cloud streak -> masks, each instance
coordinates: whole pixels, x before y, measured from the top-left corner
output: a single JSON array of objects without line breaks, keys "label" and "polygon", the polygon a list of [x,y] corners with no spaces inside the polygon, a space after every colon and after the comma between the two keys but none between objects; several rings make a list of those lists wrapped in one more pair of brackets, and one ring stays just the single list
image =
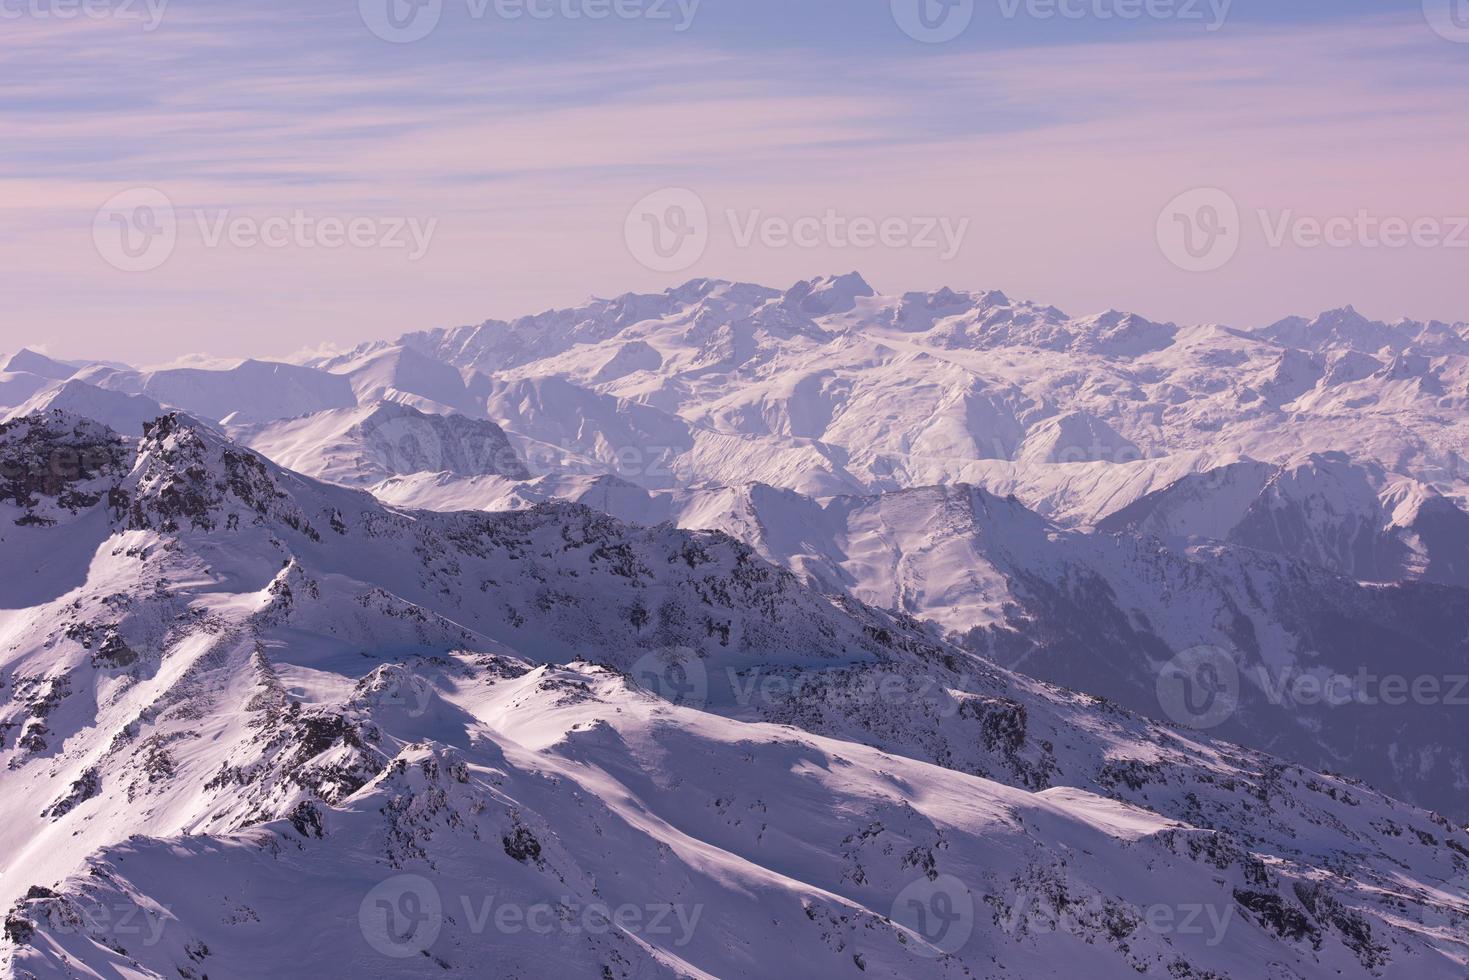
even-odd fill
[{"label": "cloud streak", "polygon": [[[518,313],[632,288],[663,288],[670,280],[639,267],[621,241],[628,206],[659,186],[692,187],[716,214],[732,209],[792,219],[829,210],[869,218],[939,215],[974,223],[963,253],[952,263],[910,249],[749,249],[719,235],[692,274],[783,281],[858,266],[881,287],[992,286],[1081,310],[1125,305],[1157,317],[1249,323],[1351,300],[1372,313],[1467,318],[1446,254],[1295,254],[1249,242],[1225,272],[1189,277],[1166,265],[1151,235],[1160,206],[1189,186],[1222,186],[1245,207],[1330,213],[1368,207],[1388,214],[1469,213],[1469,201],[1454,162],[1467,157],[1461,110],[1444,93],[1463,90],[1469,62],[1412,16],[1388,16],[1300,26],[1234,26],[1211,36],[1162,34],[991,51],[904,50],[865,58],[857,78],[846,55],[732,50],[692,36],[498,59],[465,44],[403,51],[370,40],[339,16],[288,17],[267,11],[221,17],[174,9],[154,36],[118,23],[22,25],[0,50],[0,71],[19,82],[0,114],[12,150],[0,164],[0,259],[19,276],[0,349],[14,349],[45,330],[62,353],[164,359],[182,347],[240,356]],[[92,218],[101,202],[128,186],[159,187],[181,210],[224,209],[260,220],[302,209],[318,216],[400,216],[439,221],[432,248],[420,263],[363,251],[212,248],[182,222],[177,250],[158,271],[128,277],[103,263],[91,243]]]}]

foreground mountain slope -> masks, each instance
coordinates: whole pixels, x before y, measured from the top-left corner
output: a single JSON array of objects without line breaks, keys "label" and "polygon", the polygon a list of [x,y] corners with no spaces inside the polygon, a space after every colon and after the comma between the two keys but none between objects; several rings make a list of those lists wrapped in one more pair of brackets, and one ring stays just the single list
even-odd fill
[{"label": "foreground mountain slope", "polygon": [[[1469,815],[1469,764],[1456,735],[1469,691],[1469,597],[1455,577],[1463,561],[1463,514],[1449,502],[1403,482],[1385,502],[1370,490],[1366,474],[1338,462],[1318,460],[1289,471],[1246,462],[1189,478],[1120,512],[1117,526],[1089,534],[1058,527],[1011,499],[962,485],[818,500],[761,484],[652,494],[615,478],[549,478],[522,484],[411,478],[378,486],[383,497],[448,509],[481,495],[491,509],[527,508],[553,499],[572,499],[631,522],[724,530],[826,594],[839,594],[936,623],[969,648],[1006,665],[1225,737],[1322,768],[1349,773],[1398,796],[1457,815]],[[1229,700],[1228,711],[1196,712],[1160,696],[1160,681],[1182,658],[1190,684],[1216,676]],[[1396,568],[1401,583],[1362,583],[1366,569],[1384,573]],[[1356,509],[1342,504],[1342,483],[1361,491]],[[1374,555],[1391,557],[1396,564],[1365,564]],[[1272,535],[1242,533],[1259,526],[1278,531]]]},{"label": "foreground mountain slope", "polygon": [[[1280,975],[1460,976],[1464,970],[1469,836],[1446,821],[1351,783],[1166,730],[1107,705],[999,670],[900,618],[815,594],[725,535],[631,528],[565,503],[511,515],[409,513],[290,473],[176,415],[157,421],[134,451],[100,428],[53,413],[0,433],[9,458],[43,459],[58,445],[92,446],[94,465],[7,497],[5,548],[28,549],[90,521],[106,528],[93,553],[54,558],[55,596],[0,613],[4,708],[4,817],[5,968],[15,975],[230,975],[266,958],[283,976],[349,970],[387,977],[423,971],[542,975],[548,963],[571,976],[767,975],[777,963],[856,975],[1059,975],[1084,961],[1103,975],[1235,976],[1272,962]],[[558,926],[557,940],[485,917],[486,901],[576,924],[589,906],[626,911],[615,929]]]},{"label": "foreground mountain slope", "polygon": [[[742,724],[660,702],[604,668],[581,665],[559,670],[494,659],[436,675],[417,719],[369,680],[349,707],[381,724],[382,772],[339,804],[299,803],[286,818],[234,833],[164,841],[134,840],[103,851],[54,898],[40,894],[19,909],[34,929],[15,963],[42,974],[69,961],[161,974],[177,970],[305,975],[325,971],[391,976],[436,972],[536,977],[554,968],[573,976],[764,976],[775,967],[853,976],[1061,976],[1085,960],[1098,975],[1250,976],[1268,959],[1297,975],[1453,975],[1462,952],[1452,915],[1407,931],[1343,903],[1332,885],[1234,850],[1227,837],[1079,790],[1026,791],[782,727]],[[69,910],[130,905],[154,909],[154,933],[129,934],[113,922],[81,935],[61,927]]]}]

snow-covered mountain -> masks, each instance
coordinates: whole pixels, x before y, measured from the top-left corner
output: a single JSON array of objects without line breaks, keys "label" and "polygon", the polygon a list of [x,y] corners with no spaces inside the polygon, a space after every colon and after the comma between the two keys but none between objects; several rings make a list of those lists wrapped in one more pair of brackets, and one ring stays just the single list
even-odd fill
[{"label": "snow-covered mountain", "polygon": [[404,402],[384,401],[347,409],[333,410],[281,421],[226,427],[233,437],[291,469],[342,485],[369,488],[392,477],[419,474],[433,474],[449,478],[495,476],[524,481],[531,475],[500,427],[492,422],[467,416],[425,413]]},{"label": "snow-covered mountain", "polygon": [[77,374],[85,366],[61,362],[35,351],[24,349],[4,359],[4,366],[0,370],[0,410],[21,405],[45,389],[53,387]]},{"label": "snow-covered mountain", "polygon": [[[1120,311],[1079,318],[994,291],[881,294],[853,274],[804,282],[786,290],[700,279],[660,294],[624,296],[514,320],[417,333],[294,365],[251,361],[226,369],[178,368],[142,372],[92,364],[70,379],[149,398],[200,418],[253,425],[392,401],[433,414],[460,414],[495,421],[537,474],[613,474],[653,490],[760,482],[820,497],[963,483],[1017,496],[1032,509],[1068,525],[1089,525],[1189,474],[1248,459],[1276,466],[1333,451],[1423,484],[1456,502],[1469,500],[1469,470],[1463,458],[1469,397],[1469,325],[1370,321],[1350,308],[1252,330],[1160,324]],[[24,372],[25,358],[0,379],[0,403],[14,410],[55,381]]]},{"label": "snow-covered mountain", "polygon": [[304,360],[147,369],[17,353],[0,378],[0,706],[0,976],[382,975],[763,976],[778,970],[892,976],[1464,976],[1469,967],[1469,775],[1460,714],[1469,699],[1468,324],[1369,321],[1350,307],[1252,330],[1156,323],[1126,312],[1077,317],[995,291],[881,294],[854,273],[777,288],[709,280],[504,322],[424,332]]},{"label": "snow-covered mountain", "polygon": [[6,412],[0,412],[0,420],[9,420],[57,410],[102,423],[120,434],[136,437],[141,435],[143,424],[164,415],[164,409],[158,402],[146,396],[103,388],[77,380],[64,380],[43,388],[19,406]]},{"label": "snow-covered mountain", "polygon": [[1156,724],[1099,699],[1028,680],[951,644],[915,620],[814,590],[726,534],[631,526],[565,501],[507,514],[409,512],[290,472],[182,415],[163,416],[133,445],[94,423],[53,411],[8,423],[0,433],[6,476],[1,547],[31,572],[0,593],[0,661],[4,942],[0,968],[15,976],[371,975],[766,976],[777,970],[888,976],[1059,976],[1085,966],[1099,976],[1462,976],[1469,959],[1469,833],[1444,818],[1382,796],[1366,786]]},{"label": "snow-covered mountain", "polygon": [[28,374],[49,380],[59,381],[69,379],[81,369],[81,365],[70,364],[61,362],[35,351],[25,349],[8,358],[3,371],[8,374]]},{"label": "snow-covered mountain", "polygon": [[1312,454],[1281,467],[1245,461],[1214,471],[1191,475],[1124,508],[1099,523],[1100,530],[1155,535],[1177,543],[1223,541],[1298,558],[1364,581],[1389,582],[1413,579],[1469,587],[1469,515],[1434,489],[1410,479],[1392,477],[1375,464],[1355,465],[1344,453]]},{"label": "snow-covered mountain", "polygon": [[787,291],[701,279],[659,295],[630,295],[512,321],[418,333],[313,363],[326,370],[405,348],[493,382],[488,411],[526,453],[579,472],[612,473],[651,489],[759,482],[821,496],[966,482],[1017,496],[1044,515],[1073,524],[1089,524],[1186,475],[1248,458],[1280,466],[1309,453],[1345,452],[1353,461],[1425,483],[1454,500],[1469,496],[1469,475],[1462,458],[1469,391],[1468,325],[1374,323],[1347,309],[1249,331],[1213,326],[1178,327],[1115,311],[1080,319],[995,292],[879,295],[856,275],[804,282]]},{"label": "snow-covered mountain", "polygon": [[[342,359],[330,365],[331,373],[348,377],[359,406],[385,401],[405,404],[431,414],[461,413],[473,416],[481,416],[485,410],[483,393],[474,391],[456,369],[408,347],[396,347],[367,353],[359,357]],[[486,379],[472,377],[475,386],[482,389]]]},{"label": "snow-covered mountain", "polygon": [[353,406],[357,404],[350,378],[295,365],[249,360],[227,369],[173,368],[144,372],[106,367],[91,367],[78,373],[74,378],[107,390],[148,397],[171,407],[182,409],[207,420],[251,423]]},{"label": "snow-covered mountain", "polygon": [[[1157,687],[1160,674],[1177,655],[1204,648],[1227,669],[1233,711],[1208,724],[1213,733],[1322,768],[1349,773],[1397,796],[1457,814],[1469,813],[1469,760],[1455,735],[1469,690],[1469,629],[1469,592],[1435,583],[1460,568],[1462,540],[1449,503],[1439,531],[1376,533],[1383,552],[1428,538],[1437,542],[1435,556],[1385,588],[1329,567],[1299,541],[1243,542],[1177,533],[1169,540],[1124,531],[1088,533],[1058,527],[1012,499],[962,485],[820,500],[762,484],[656,494],[612,478],[548,478],[531,483],[464,483],[421,475],[379,486],[381,495],[449,509],[480,493],[493,511],[528,508],[567,498],[635,523],[718,529],[749,543],[766,559],[785,566],[822,593],[844,595],[937,624],[963,645],[996,661],[1156,716],[1170,712]],[[1437,679],[1438,696],[1409,704],[1383,703],[1383,684],[1419,676]],[[1323,532],[1321,543],[1346,540]],[[1200,477],[1175,491],[1185,496]],[[1206,502],[1188,513],[1212,513]]]}]

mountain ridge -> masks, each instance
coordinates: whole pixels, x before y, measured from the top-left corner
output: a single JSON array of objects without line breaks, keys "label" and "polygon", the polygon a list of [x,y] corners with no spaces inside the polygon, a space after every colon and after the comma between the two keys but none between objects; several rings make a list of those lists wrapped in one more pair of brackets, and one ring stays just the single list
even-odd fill
[{"label": "mountain ridge", "polygon": [[[70,505],[112,522],[81,585],[4,619],[5,760],[7,841],[72,839],[69,848],[7,845],[4,968],[14,973],[234,971],[274,934],[282,961],[408,976],[428,958],[452,973],[485,960],[526,971],[547,954],[538,936],[473,928],[455,907],[406,932],[372,916],[374,895],[482,899],[485,880],[501,903],[682,907],[713,924],[685,933],[572,931],[563,968],[631,975],[761,975],[773,954],[730,941],[747,929],[789,961],[892,975],[994,969],[993,948],[1017,976],[1057,970],[1088,949],[1108,975],[1156,969],[1239,972],[1260,943],[1300,974],[1454,975],[1469,954],[1454,924],[1469,916],[1459,880],[1469,868],[1469,835],[1443,818],[1384,798],[1363,786],[1152,723],[1098,699],[1037,683],[968,655],[917,623],[841,598],[822,597],[726,534],[627,527],[586,508],[555,502],[518,515],[433,514],[389,509],[365,493],[293,475],[201,424],[173,414],[151,424],[137,445],[57,412],[0,432],[0,446],[80,438],[130,450],[126,464],[78,472],[76,485],[110,490]],[[915,919],[904,895],[973,903],[962,938]],[[1213,908],[1225,934],[1142,926],[1144,907]],[[156,934],[95,911],[148,909]],[[611,611],[637,598],[650,615],[618,621]],[[747,919],[750,888],[778,921]],[[646,880],[628,870],[672,863],[673,877]],[[1020,908],[992,925],[986,895]],[[322,916],[328,943],[290,925]],[[68,533],[60,524],[17,527],[23,536]],[[34,495],[59,505],[68,487],[48,485]]]}]

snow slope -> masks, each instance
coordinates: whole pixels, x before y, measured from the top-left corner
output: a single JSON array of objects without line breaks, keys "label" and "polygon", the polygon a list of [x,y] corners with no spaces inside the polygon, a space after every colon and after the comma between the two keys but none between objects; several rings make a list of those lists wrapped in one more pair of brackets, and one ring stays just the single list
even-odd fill
[{"label": "snow slope", "polygon": [[520,319],[418,333],[307,361],[143,370],[17,354],[0,380],[0,727],[0,976],[404,975],[765,976],[778,971],[884,976],[1461,977],[1469,970],[1469,765],[1460,736],[1469,665],[1468,324],[1369,321],[1350,307],[1254,329],[1157,323],[1124,311],[1080,317],[993,291],[883,294],[854,273],[778,288],[705,279]]},{"label": "snow slope", "polygon": [[19,406],[2,417],[7,420],[57,410],[100,422],[122,435],[141,436],[143,424],[164,414],[164,408],[151,398],[102,388],[78,380],[67,380],[43,389]]},{"label": "snow slope", "polygon": [[1280,467],[1249,462],[1191,476],[1139,500],[1099,523],[1102,530],[1155,535],[1174,542],[1222,541],[1295,557],[1358,579],[1383,583],[1412,579],[1462,586],[1469,584],[1469,516],[1430,487],[1405,478],[1393,478],[1374,465],[1355,465],[1344,453],[1314,454]]},{"label": "snow slope", "polygon": [[[12,479],[0,509],[44,518],[9,527],[0,549],[96,527],[95,550],[57,557],[46,578],[55,592],[0,613],[4,933],[0,969],[13,976],[367,975],[766,976],[777,970],[879,976],[1223,975],[1460,977],[1469,963],[1469,833],[1355,783],[1158,725],[1097,699],[1027,680],[946,643],[915,621],[819,593],[721,533],[634,528],[570,503],[503,515],[394,511],[365,494],[293,474],[177,414],[157,420],[134,447],[94,424],[53,412],[10,424],[0,435]],[[49,482],[38,463],[66,447],[90,450],[88,468]]]},{"label": "snow slope", "polygon": [[424,413],[406,403],[386,401],[353,408],[322,412],[287,420],[227,427],[235,438],[278,462],[297,471],[343,485],[368,487],[392,477],[428,473],[460,478],[497,476],[519,481],[531,475],[502,430],[495,423],[466,416]]},{"label": "snow slope", "polygon": [[212,421],[257,422],[355,406],[357,402],[348,378],[290,364],[248,360],[228,369],[176,368],[145,372],[98,367],[82,371],[75,378],[104,389],[146,396],[166,406],[178,408]]}]

